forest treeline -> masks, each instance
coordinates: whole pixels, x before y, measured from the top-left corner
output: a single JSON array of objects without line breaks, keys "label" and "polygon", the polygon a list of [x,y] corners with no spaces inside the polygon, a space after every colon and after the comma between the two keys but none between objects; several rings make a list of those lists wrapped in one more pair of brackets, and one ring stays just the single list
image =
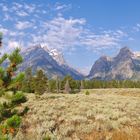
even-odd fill
[{"label": "forest treeline", "polygon": [[54,93],[76,93],[80,91],[82,89],[90,89],[107,88],[140,88],[140,81],[124,80],[119,81],[119,80],[104,81],[93,79],[95,80],[75,80],[70,76],[69,75],[64,77],[62,80],[62,78],[48,79],[46,75],[44,74],[42,70],[37,71],[35,75],[32,74],[32,72],[31,68],[28,68],[25,72],[25,78],[22,83],[22,88],[21,90],[25,92],[28,92],[42,94],[45,92]]}]

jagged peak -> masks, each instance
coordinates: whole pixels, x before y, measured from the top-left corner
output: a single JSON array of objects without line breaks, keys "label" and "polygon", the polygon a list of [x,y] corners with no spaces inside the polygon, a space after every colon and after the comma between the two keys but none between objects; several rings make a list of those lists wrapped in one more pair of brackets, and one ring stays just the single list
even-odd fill
[{"label": "jagged peak", "polygon": [[121,48],[120,51],[130,51],[129,47],[125,46]]},{"label": "jagged peak", "polygon": [[134,54],[128,47],[125,47],[121,48],[117,56],[113,58],[116,60],[117,58],[117,62],[119,59],[124,59],[125,58],[126,59],[131,58],[135,55]]},{"label": "jagged peak", "polygon": [[100,60],[111,61],[113,59],[111,57],[104,55],[100,57]]},{"label": "jagged peak", "polygon": [[129,49],[126,45],[125,47],[121,48],[119,54],[126,54],[133,55],[133,53],[130,49],[130,47]]}]

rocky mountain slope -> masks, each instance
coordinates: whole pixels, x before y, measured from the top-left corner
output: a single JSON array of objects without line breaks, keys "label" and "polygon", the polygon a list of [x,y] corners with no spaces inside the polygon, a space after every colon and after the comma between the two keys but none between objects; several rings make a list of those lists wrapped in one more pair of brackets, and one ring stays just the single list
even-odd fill
[{"label": "rocky mountain slope", "polygon": [[139,53],[133,53],[129,48],[125,47],[123,48],[122,48],[117,56],[113,58],[105,56],[100,57],[95,63],[92,68],[88,76],[89,79],[94,79],[106,80],[110,80],[114,79],[119,80],[131,79],[135,80],[140,79],[140,57]]},{"label": "rocky mountain slope", "polygon": [[67,75],[71,75],[74,79],[82,79],[83,77],[83,75],[78,72],[74,69],[67,65],[63,57],[63,55],[56,50],[49,50],[45,47],[40,46],[42,45],[39,45],[23,50],[21,53],[24,59],[24,61],[18,70],[23,71],[29,67],[31,67],[34,73],[37,69],[42,69],[49,78],[52,78],[57,76],[59,77],[63,77]]}]

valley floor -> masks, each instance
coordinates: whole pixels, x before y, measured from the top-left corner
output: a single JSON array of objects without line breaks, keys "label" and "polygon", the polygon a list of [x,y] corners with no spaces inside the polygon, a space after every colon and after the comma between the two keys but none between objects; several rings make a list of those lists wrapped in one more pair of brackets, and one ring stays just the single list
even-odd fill
[{"label": "valley floor", "polygon": [[55,140],[140,140],[140,89],[96,89],[92,90],[87,90],[91,93],[87,96],[84,89],[81,93],[75,94],[46,94],[39,96],[32,94],[28,94],[28,102],[21,105],[23,106],[28,105],[30,109],[26,116],[23,118],[23,122],[15,139],[16,140],[49,140],[49,136],[50,137]]}]

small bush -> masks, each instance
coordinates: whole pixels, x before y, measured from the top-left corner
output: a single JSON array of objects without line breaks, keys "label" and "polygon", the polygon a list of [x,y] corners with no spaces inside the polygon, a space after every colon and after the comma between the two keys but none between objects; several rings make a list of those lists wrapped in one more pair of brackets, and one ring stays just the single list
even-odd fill
[{"label": "small bush", "polygon": [[1,88],[0,91],[0,97],[5,94],[5,90]]},{"label": "small bush", "polygon": [[26,102],[27,100],[26,96],[22,93],[19,92],[18,94],[18,92],[14,95],[13,96],[11,99],[11,103],[14,105],[15,105]]},{"label": "small bush", "polygon": [[7,136],[0,135],[0,140],[9,140]]},{"label": "small bush", "polygon": [[6,99],[11,99],[12,95],[13,97],[13,92],[11,91],[6,91],[8,92],[4,92],[6,93],[4,94]]},{"label": "small bush", "polygon": [[89,95],[90,93],[91,92],[87,91],[86,90],[85,95]]},{"label": "small bush", "polygon": [[42,139],[45,140],[51,140],[51,138],[48,134],[48,136],[46,136]]},{"label": "small bush", "polygon": [[0,120],[1,122],[4,118],[8,118],[12,116],[13,114],[11,111],[11,105],[8,103],[4,102],[3,104],[0,104]]},{"label": "small bush", "polygon": [[22,116],[26,114],[29,110],[29,107],[26,106],[23,111],[18,114],[21,116]]},{"label": "small bush", "polygon": [[19,116],[15,115],[11,117],[12,118],[7,119],[6,124],[7,122],[7,126],[14,128],[18,128],[19,127],[21,122],[21,118]]},{"label": "small bush", "polygon": [[[7,131],[7,125],[3,124],[0,125],[0,138],[6,138],[3,136],[9,132]],[[1,139],[0,139],[1,140]],[[2,140],[3,140],[3,139]]]}]

